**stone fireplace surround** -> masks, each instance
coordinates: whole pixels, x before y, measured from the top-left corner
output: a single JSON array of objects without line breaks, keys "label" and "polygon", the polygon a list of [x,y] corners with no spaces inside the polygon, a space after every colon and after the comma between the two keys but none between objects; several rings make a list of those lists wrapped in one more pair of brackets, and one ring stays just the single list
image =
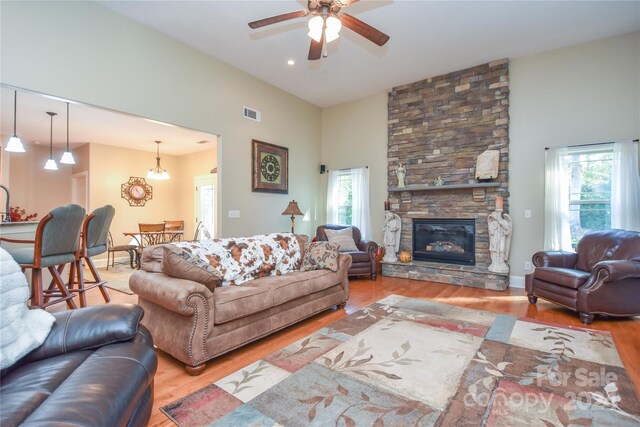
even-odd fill
[{"label": "stone fireplace surround", "polygon": [[[382,275],[499,290],[506,290],[509,284],[508,275],[500,275],[487,271],[490,264],[487,215],[494,210],[496,195],[504,196],[505,209],[508,213],[508,123],[509,89],[508,60],[504,59],[394,88],[389,94],[388,111],[388,198],[393,212],[402,218],[400,250],[412,251],[412,224],[414,218],[455,219],[475,219],[475,266],[418,261],[407,263],[382,263]],[[474,178],[476,157],[487,149],[500,150],[499,176],[489,182],[477,182]],[[395,171],[400,163],[406,166],[405,187],[399,189]],[[438,176],[445,182],[440,186],[433,184]]]}]

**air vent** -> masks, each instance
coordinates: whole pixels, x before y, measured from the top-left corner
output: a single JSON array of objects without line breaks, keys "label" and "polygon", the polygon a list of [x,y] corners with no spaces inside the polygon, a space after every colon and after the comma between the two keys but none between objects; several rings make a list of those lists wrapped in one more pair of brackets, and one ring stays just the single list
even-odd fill
[{"label": "air vent", "polygon": [[261,122],[261,114],[259,111],[251,109],[251,108],[244,106],[243,109],[243,116],[248,119],[258,122]]}]

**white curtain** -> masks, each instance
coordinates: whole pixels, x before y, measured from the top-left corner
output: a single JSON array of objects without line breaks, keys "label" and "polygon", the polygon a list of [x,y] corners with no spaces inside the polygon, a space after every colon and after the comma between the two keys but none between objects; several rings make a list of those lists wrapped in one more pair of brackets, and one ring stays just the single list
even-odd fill
[{"label": "white curtain", "polygon": [[327,205],[327,215],[326,222],[329,224],[337,224],[339,220],[338,218],[339,200],[339,189],[338,178],[340,172],[335,170],[329,170],[328,173]]},{"label": "white curtain", "polygon": [[640,178],[638,166],[638,143],[633,141],[625,141],[614,143],[614,154],[612,168],[611,195],[611,227],[621,229],[640,231]]},{"label": "white curtain", "polygon": [[371,217],[370,208],[369,185],[369,168],[356,168],[351,170],[352,180],[352,224],[360,229],[362,238],[366,240],[371,238]]},{"label": "white curtain", "polygon": [[563,250],[572,251],[569,224],[569,189],[566,184],[568,182],[566,175],[568,168],[566,164],[567,156],[567,147],[560,147],[558,148],[551,148],[545,151],[545,194],[544,217],[544,248],[547,250]]}]

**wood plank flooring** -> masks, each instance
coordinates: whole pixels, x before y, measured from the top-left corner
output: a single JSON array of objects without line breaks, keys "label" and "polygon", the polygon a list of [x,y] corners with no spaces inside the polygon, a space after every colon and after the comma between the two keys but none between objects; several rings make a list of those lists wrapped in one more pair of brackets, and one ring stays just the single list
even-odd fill
[{"label": "wood plank flooring", "polygon": [[[379,277],[377,281],[352,279],[350,300],[344,310],[331,309],[277,333],[209,362],[203,375],[192,377],[186,375],[183,364],[159,350],[159,365],[155,380],[155,401],[150,426],[173,426],[172,422],[160,411],[160,407],[197,390],[345,316],[390,294],[394,294],[430,300],[448,304],[512,315],[517,317],[577,326],[582,325],[576,313],[542,300],[536,305],[529,305],[523,289],[511,289],[505,292],[491,291],[418,281],[385,277]],[[640,396],[640,316],[629,319],[597,319],[590,327],[594,329],[610,331],[626,368]],[[137,296],[109,290],[113,303],[137,303]],[[105,304],[96,288],[86,293],[89,305]],[[64,305],[58,304],[53,310],[64,310]]]}]

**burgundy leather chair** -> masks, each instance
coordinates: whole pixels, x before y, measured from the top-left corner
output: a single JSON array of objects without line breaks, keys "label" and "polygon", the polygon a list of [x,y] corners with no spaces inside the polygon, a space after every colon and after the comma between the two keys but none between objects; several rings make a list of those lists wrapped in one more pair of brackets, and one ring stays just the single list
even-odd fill
[{"label": "burgundy leather chair", "polygon": [[376,242],[362,239],[360,230],[354,226],[327,224],[318,226],[316,232],[316,238],[320,241],[329,241],[324,229],[335,230],[339,230],[351,227],[354,241],[359,251],[355,251],[343,252],[352,256],[352,264],[348,271],[348,276],[363,275],[370,275],[372,280],[376,280],[377,274],[377,262],[376,253],[378,246]]},{"label": "burgundy leather chair", "polygon": [[532,260],[535,267],[534,272],[526,276],[525,287],[530,304],[535,304],[539,297],[577,311],[584,324],[591,324],[595,314],[615,316],[629,316],[640,315],[640,232],[611,229],[597,231],[586,234],[578,243],[575,253],[562,251],[541,251],[533,255]]}]

